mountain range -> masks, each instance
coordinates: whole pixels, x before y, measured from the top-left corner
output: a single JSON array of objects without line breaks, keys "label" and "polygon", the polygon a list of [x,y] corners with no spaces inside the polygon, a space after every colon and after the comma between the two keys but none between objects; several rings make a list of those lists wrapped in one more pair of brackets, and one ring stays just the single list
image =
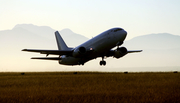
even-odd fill
[{"label": "mountain range", "polygon": [[[38,26],[31,24],[18,24],[11,30],[6,30],[0,31],[0,51],[1,49],[0,58],[0,71],[36,71],[38,67],[38,71],[58,71],[60,70],[65,71],[72,70],[95,71],[99,71],[99,69],[103,71],[123,71],[127,70],[132,71],[165,71],[162,69],[158,70],[156,69],[146,70],[136,68],[149,67],[176,67],[177,70],[179,70],[180,62],[179,64],[180,58],[180,36],[175,35],[167,33],[161,33],[144,35],[136,37],[130,40],[124,42],[123,46],[127,47],[128,50],[144,50],[141,53],[129,54],[124,57],[119,59],[111,58],[106,59],[107,61],[107,67],[100,67],[99,64],[100,58],[86,63],[84,67],[78,66],[68,67],[60,65],[56,62],[48,61],[42,61],[30,60],[29,58],[33,56],[43,56],[35,53],[27,53],[20,51],[25,48],[40,49],[57,49],[56,40],[54,34],[55,30],[47,26]],[[88,40],[88,38],[82,35],[75,33],[69,29],[64,29],[59,31],[61,35],[64,39],[68,46],[74,47]],[[170,70],[172,69],[167,69]]]},{"label": "mountain range", "polygon": [[157,34],[150,34],[136,37],[126,42],[126,46],[127,45],[131,48],[139,48],[146,49],[151,50],[149,49],[161,50],[166,49],[164,50],[171,49],[175,49],[180,48],[180,36],[176,35],[174,35],[167,33],[159,33]]}]

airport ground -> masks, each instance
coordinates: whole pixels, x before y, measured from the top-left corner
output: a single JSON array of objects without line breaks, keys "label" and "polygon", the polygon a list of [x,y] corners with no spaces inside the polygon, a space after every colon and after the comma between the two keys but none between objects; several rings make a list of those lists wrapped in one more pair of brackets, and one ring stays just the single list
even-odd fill
[{"label": "airport ground", "polygon": [[63,102],[68,103],[119,103],[117,102],[126,103],[138,103],[142,102],[147,103],[147,102],[160,103],[180,103],[180,73],[167,72],[155,73],[110,73],[88,72],[52,72],[28,73],[0,73],[0,103],[35,103],[40,102],[47,103],[45,102],[52,103],[59,103]]}]

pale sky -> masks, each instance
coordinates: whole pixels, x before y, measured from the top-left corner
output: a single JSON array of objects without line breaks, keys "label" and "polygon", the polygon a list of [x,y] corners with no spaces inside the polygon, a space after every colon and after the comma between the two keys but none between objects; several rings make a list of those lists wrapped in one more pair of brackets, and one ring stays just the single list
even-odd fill
[{"label": "pale sky", "polygon": [[[126,40],[130,39],[137,36],[149,34],[154,33],[170,33],[176,35],[180,35],[180,0],[87,0],[36,0],[0,0],[0,30],[11,30],[15,25],[20,24],[33,24],[39,26],[48,26],[56,30],[61,30],[65,28],[69,28],[74,32],[85,36],[91,38],[101,33],[102,32],[114,27],[121,27],[125,29],[128,33]],[[88,70],[82,66],[66,67],[68,66],[59,65],[58,62],[44,61],[39,61],[28,59],[31,57],[36,57],[36,54],[30,53],[22,53],[20,48],[16,48],[19,54],[14,55],[14,54],[9,55],[9,54],[2,53],[1,60],[0,71],[9,71],[20,70],[20,68],[24,71],[25,69],[30,70],[36,70],[38,66],[38,70],[51,70],[51,68],[57,68],[57,66],[59,70],[69,70],[71,67],[74,71],[78,68],[84,70]],[[115,59],[114,60],[110,59],[107,60],[108,63],[107,68],[114,68],[118,67],[118,70],[127,70],[125,69],[119,69],[119,67],[127,67],[125,66],[137,67],[141,66],[141,63],[145,63],[142,65],[153,66],[163,65],[166,66],[177,66],[172,64],[175,62],[164,64],[167,62],[158,63],[155,61],[149,61],[145,58],[139,58],[138,54],[132,54],[126,56],[119,60]],[[96,67],[92,70],[106,70],[99,66],[99,62],[102,58],[98,58],[87,63],[85,67],[92,69],[92,67]],[[161,56],[155,58],[160,61],[163,60]],[[9,57],[12,60],[11,65],[9,65]],[[120,65],[114,65],[114,61],[118,62]],[[174,60],[175,55],[168,59]],[[142,60],[148,61],[148,62],[138,62]],[[142,52],[140,55],[147,52]],[[165,55],[163,58],[167,59]],[[22,63],[18,61],[25,61]],[[41,54],[37,54],[37,58],[38,56]],[[147,58],[151,58],[151,54],[150,56]],[[45,66],[44,63],[48,63]],[[66,69],[61,69],[64,67]]]},{"label": "pale sky", "polygon": [[76,33],[81,34],[89,38],[90,38],[108,29],[115,27],[121,27],[125,29],[128,33],[127,39],[130,39],[136,36],[154,33],[170,33],[176,35],[180,35],[180,0],[90,0],[58,0],[0,0],[0,30],[4,30],[11,29],[17,24],[32,24],[40,26],[48,26],[52,28],[57,30],[61,30],[65,28],[69,28]]}]

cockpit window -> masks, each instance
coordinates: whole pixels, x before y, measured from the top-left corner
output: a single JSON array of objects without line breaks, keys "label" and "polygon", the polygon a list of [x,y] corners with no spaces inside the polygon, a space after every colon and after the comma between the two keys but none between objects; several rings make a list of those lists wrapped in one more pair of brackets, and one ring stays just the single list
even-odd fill
[{"label": "cockpit window", "polygon": [[124,29],[119,28],[117,29],[115,29],[114,32],[116,32]]}]

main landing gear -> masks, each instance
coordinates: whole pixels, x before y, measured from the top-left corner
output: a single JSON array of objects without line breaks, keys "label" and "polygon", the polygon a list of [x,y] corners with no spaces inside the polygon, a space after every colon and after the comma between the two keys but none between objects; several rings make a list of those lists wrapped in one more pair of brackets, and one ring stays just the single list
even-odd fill
[{"label": "main landing gear", "polygon": [[102,66],[103,64],[105,66],[106,65],[106,61],[100,61],[100,65]]},{"label": "main landing gear", "polygon": [[106,61],[104,61],[104,57],[102,57],[102,61],[100,61],[100,65],[102,66],[103,64],[105,66],[106,65]]},{"label": "main landing gear", "polygon": [[79,65],[83,65],[82,66],[85,64],[83,63],[85,62],[81,61],[80,60]]}]

